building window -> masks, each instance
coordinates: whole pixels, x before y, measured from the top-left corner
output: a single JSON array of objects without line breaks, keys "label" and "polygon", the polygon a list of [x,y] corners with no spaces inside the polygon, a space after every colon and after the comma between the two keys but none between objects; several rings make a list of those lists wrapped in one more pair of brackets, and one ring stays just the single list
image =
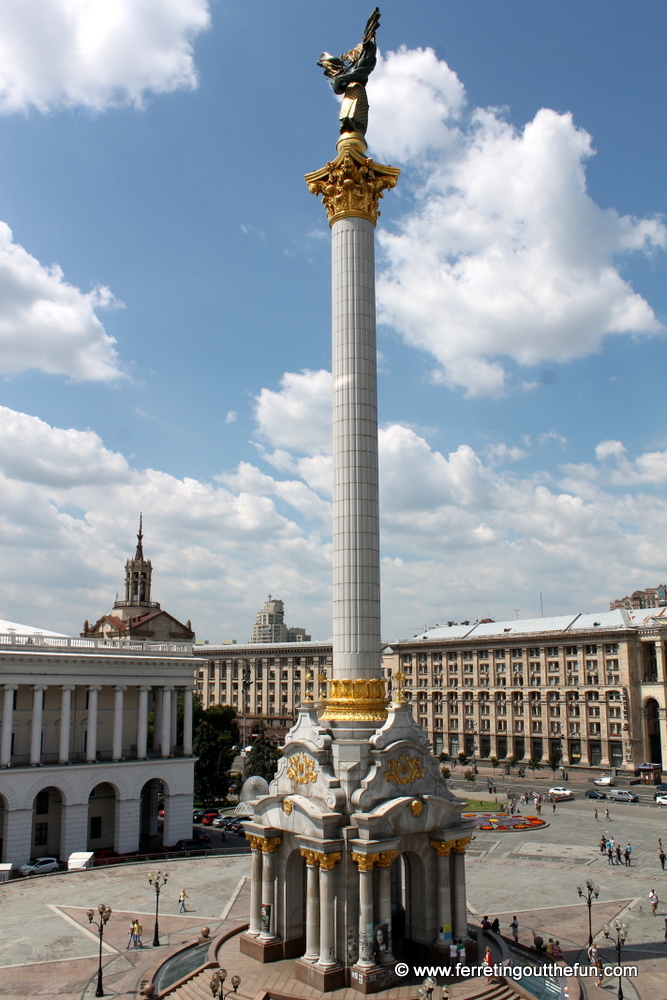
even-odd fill
[{"label": "building window", "polygon": [[44,791],[37,794],[35,801],[35,815],[44,815],[49,813],[49,795],[48,791]]},{"label": "building window", "polygon": [[90,832],[89,836],[91,840],[100,839],[102,834],[102,816],[94,816],[90,818]]},{"label": "building window", "polygon": [[535,733],[541,733],[542,731],[542,722],[540,721],[533,721],[532,724],[532,732]]},{"label": "building window", "polygon": [[512,652],[512,658],[521,658],[524,652],[520,649],[513,649]]},{"label": "building window", "polygon": [[566,655],[569,656],[576,656],[578,653],[578,646],[567,646],[566,649]]},{"label": "building window", "polygon": [[617,654],[619,651],[619,647],[618,643],[612,643],[610,644],[606,644],[605,649],[606,653],[611,654]]},{"label": "building window", "polygon": [[449,652],[448,654],[448,658],[450,661],[453,660],[457,660],[458,656],[458,652]]},{"label": "building window", "polygon": [[589,734],[594,735],[600,734],[601,730],[601,723],[591,722],[589,725]]},{"label": "building window", "polygon": [[570,735],[580,735],[580,722],[569,722],[568,726]]},{"label": "building window", "polygon": [[548,647],[547,650],[547,656],[551,657],[556,656],[558,656],[558,647]]},{"label": "building window", "polygon": [[48,836],[48,823],[44,822],[35,824],[35,835],[34,846],[44,846],[47,844]]},{"label": "building window", "polygon": [[540,656],[540,652],[539,648],[532,648],[530,649],[529,650],[529,657],[535,658]]},{"label": "building window", "polygon": [[515,720],[514,725],[514,731],[517,732],[523,732],[524,730],[524,722],[521,720]]},{"label": "building window", "polygon": [[482,659],[488,659],[489,657],[489,651],[487,650],[480,650],[478,653],[479,658]]},{"label": "building window", "polygon": [[463,655],[463,659],[466,660],[471,660],[473,657],[473,652],[469,650],[468,651],[464,651]]},{"label": "building window", "polygon": [[501,659],[505,658],[506,654],[506,653],[505,649],[499,649],[494,651],[494,655],[496,659]]},{"label": "building window", "polygon": [[610,723],[609,729],[611,734],[616,735],[621,735],[621,723]]},{"label": "building window", "polygon": [[412,655],[410,654],[404,654],[402,659],[404,664],[410,664],[412,661]]},{"label": "building window", "polygon": [[598,651],[598,646],[595,644],[585,645],[585,654],[588,656],[593,655],[597,655]]}]

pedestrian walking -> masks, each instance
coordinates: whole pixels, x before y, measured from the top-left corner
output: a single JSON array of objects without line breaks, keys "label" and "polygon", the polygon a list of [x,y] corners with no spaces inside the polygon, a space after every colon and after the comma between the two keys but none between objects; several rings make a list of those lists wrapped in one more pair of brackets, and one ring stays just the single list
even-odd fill
[{"label": "pedestrian walking", "polygon": [[556,799],[554,798],[552,802],[552,813],[555,814],[556,812]]},{"label": "pedestrian walking", "polygon": [[615,854],[616,862],[619,866],[621,863],[621,849],[619,845],[618,844],[615,848]]},{"label": "pedestrian walking", "polygon": [[610,821],[610,817],[609,810],[607,807],[605,810],[605,821]]},{"label": "pedestrian walking", "polygon": [[133,943],[134,938],[134,934],[135,918],[131,918],[131,922],[127,941],[126,950],[130,949]]},{"label": "pedestrian walking", "polygon": [[459,963],[464,965],[466,960],[466,946],[464,941],[461,938],[458,943],[457,954]]},{"label": "pedestrian walking", "polygon": [[605,854],[607,849],[605,836],[604,835],[600,837],[599,847],[599,851],[601,855]]},{"label": "pedestrian walking", "polygon": [[[629,859],[631,859],[632,851],[632,847],[630,843],[628,843],[625,850],[627,854]],[[628,865],[630,864],[630,860],[627,861]]]},{"label": "pedestrian walking", "polygon": [[662,849],[659,849],[658,853],[658,857],[660,861],[662,870],[664,871],[665,869],[665,863],[667,859],[666,855]]},{"label": "pedestrian walking", "polygon": [[452,941],[449,946],[450,950],[450,962],[456,961],[458,954],[458,946],[456,940],[452,939]]},{"label": "pedestrian walking", "polygon": [[189,898],[184,888],[179,892],[179,913],[186,912],[186,899]]},{"label": "pedestrian walking", "polygon": [[596,822],[599,822],[598,811],[596,807],[594,810],[594,818]]},{"label": "pedestrian walking", "polygon": [[135,943],[134,947],[138,949],[143,948],[142,937],[143,929],[141,923],[138,918],[135,922],[135,930],[134,939]]},{"label": "pedestrian walking", "polygon": [[491,925],[491,931],[495,934],[500,935],[500,920],[496,917],[493,921]]},{"label": "pedestrian walking", "polygon": [[657,908],[659,901],[658,895],[655,890],[651,890],[648,895],[648,898],[650,902],[653,915],[657,915]]},{"label": "pedestrian walking", "polygon": [[614,864],[614,852],[610,845],[607,851],[608,862],[609,866]]},{"label": "pedestrian walking", "polygon": [[623,854],[624,860],[626,866],[630,866],[630,857],[631,857],[629,852],[628,847],[626,847]]},{"label": "pedestrian walking", "polygon": [[[519,925],[516,914],[514,915],[512,920],[509,925],[514,939],[515,943],[518,943],[519,937]],[[666,924],[667,926],[667,919]]]}]

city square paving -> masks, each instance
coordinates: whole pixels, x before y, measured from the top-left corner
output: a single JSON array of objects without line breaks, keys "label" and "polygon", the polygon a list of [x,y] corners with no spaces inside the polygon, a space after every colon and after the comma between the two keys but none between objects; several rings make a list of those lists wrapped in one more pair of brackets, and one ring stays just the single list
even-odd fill
[{"label": "city square paving", "polygon": [[[603,923],[620,916],[630,924],[629,939],[623,951],[623,963],[638,965],[639,978],[623,980],[626,1000],[667,1000],[667,945],[664,940],[667,911],[667,872],[662,872],[657,855],[658,836],[667,844],[667,812],[652,805],[610,804],[610,822],[594,820],[594,803],[583,800],[558,804],[556,814],[543,814],[550,826],[530,833],[477,833],[468,857],[468,898],[472,919],[498,916],[506,936],[510,919],[517,913],[521,942],[531,946],[534,933],[559,939],[569,962],[583,961],[588,934],[588,912],[576,890],[589,878],[601,891],[592,908],[593,933],[599,936],[604,960],[612,962],[616,957],[601,933]],[[104,937],[105,992],[129,998],[160,957],[184,943],[195,942],[201,927],[208,924],[213,935],[247,920],[249,855],[168,862],[169,882],[160,899],[161,949],[151,948],[155,895],[146,877],[154,864],[122,866],[15,881],[0,885],[0,993],[1,997],[52,996],[75,1000],[94,995],[94,978],[97,967],[98,939],[84,912],[102,901],[114,909]],[[603,832],[614,836],[621,846],[632,843],[632,867],[609,865],[596,846]],[[132,917],[141,918],[145,949],[126,951],[127,931]],[[595,996],[617,996],[618,981],[608,980]],[[183,887],[189,894],[187,914],[178,915],[178,892]],[[653,916],[647,896],[655,888],[660,899],[657,916]],[[238,968],[228,967],[243,976],[248,959],[238,958]]]}]

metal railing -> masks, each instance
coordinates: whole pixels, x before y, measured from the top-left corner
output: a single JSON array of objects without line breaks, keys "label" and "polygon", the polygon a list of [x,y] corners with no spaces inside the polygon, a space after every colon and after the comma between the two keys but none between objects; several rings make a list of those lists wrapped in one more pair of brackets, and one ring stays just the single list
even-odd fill
[{"label": "metal railing", "polygon": [[87,650],[91,649],[133,653],[142,652],[151,652],[180,653],[188,655],[192,653],[193,644],[189,642],[151,642],[147,640],[142,640],[121,638],[115,639],[81,638],[62,636],[50,636],[37,634],[25,635],[12,632],[8,633],[0,633],[0,645],[9,646],[21,646],[78,650]]}]

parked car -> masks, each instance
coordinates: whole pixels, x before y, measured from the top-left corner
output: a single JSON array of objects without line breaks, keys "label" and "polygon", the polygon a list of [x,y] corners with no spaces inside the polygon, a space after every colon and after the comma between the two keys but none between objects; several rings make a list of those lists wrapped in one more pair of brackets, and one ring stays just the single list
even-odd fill
[{"label": "parked car", "polygon": [[606,799],[607,797],[606,793],[602,792],[597,789],[587,789],[585,793],[585,797],[589,799],[602,800]]},{"label": "parked car", "polygon": [[201,823],[204,814],[204,810],[197,810],[193,812],[193,823]]},{"label": "parked car", "polygon": [[611,800],[623,802],[638,802],[639,800],[636,794],[626,789],[612,789],[609,793],[609,799]]},{"label": "parked car", "polygon": [[574,799],[574,794],[570,789],[562,786],[557,786],[549,789],[549,794],[554,800]]},{"label": "parked car", "polygon": [[109,848],[95,850],[93,864],[94,866],[121,863],[127,861],[126,855],[115,852],[113,849]]},{"label": "parked car", "polygon": [[219,810],[206,810],[203,815],[201,821],[203,825],[212,825],[213,819],[217,818],[220,814]]},{"label": "parked car", "polygon": [[657,805],[662,806],[664,805],[667,806],[667,793],[655,796],[655,801]]},{"label": "parked car", "polygon": [[593,784],[600,786],[613,786],[615,783],[615,779],[611,776],[604,776],[595,780]]},{"label": "parked car", "polygon": [[659,796],[667,795],[667,783],[660,783],[654,787],[654,798],[656,801]]},{"label": "parked car", "polygon": [[193,828],[192,839],[196,840],[201,843],[206,844],[210,843],[210,835],[207,833],[196,828]]},{"label": "parked car", "polygon": [[202,852],[207,850],[207,848],[201,841],[194,839],[182,839],[177,842],[174,848],[176,851],[183,852]]},{"label": "parked car", "polygon": [[221,829],[226,829],[230,821],[229,817],[218,816],[213,819],[211,824],[214,828]]},{"label": "parked car", "polygon": [[42,857],[32,859],[27,863],[19,867],[20,873],[25,876],[32,875],[42,874],[59,871],[61,865],[56,857]]}]

